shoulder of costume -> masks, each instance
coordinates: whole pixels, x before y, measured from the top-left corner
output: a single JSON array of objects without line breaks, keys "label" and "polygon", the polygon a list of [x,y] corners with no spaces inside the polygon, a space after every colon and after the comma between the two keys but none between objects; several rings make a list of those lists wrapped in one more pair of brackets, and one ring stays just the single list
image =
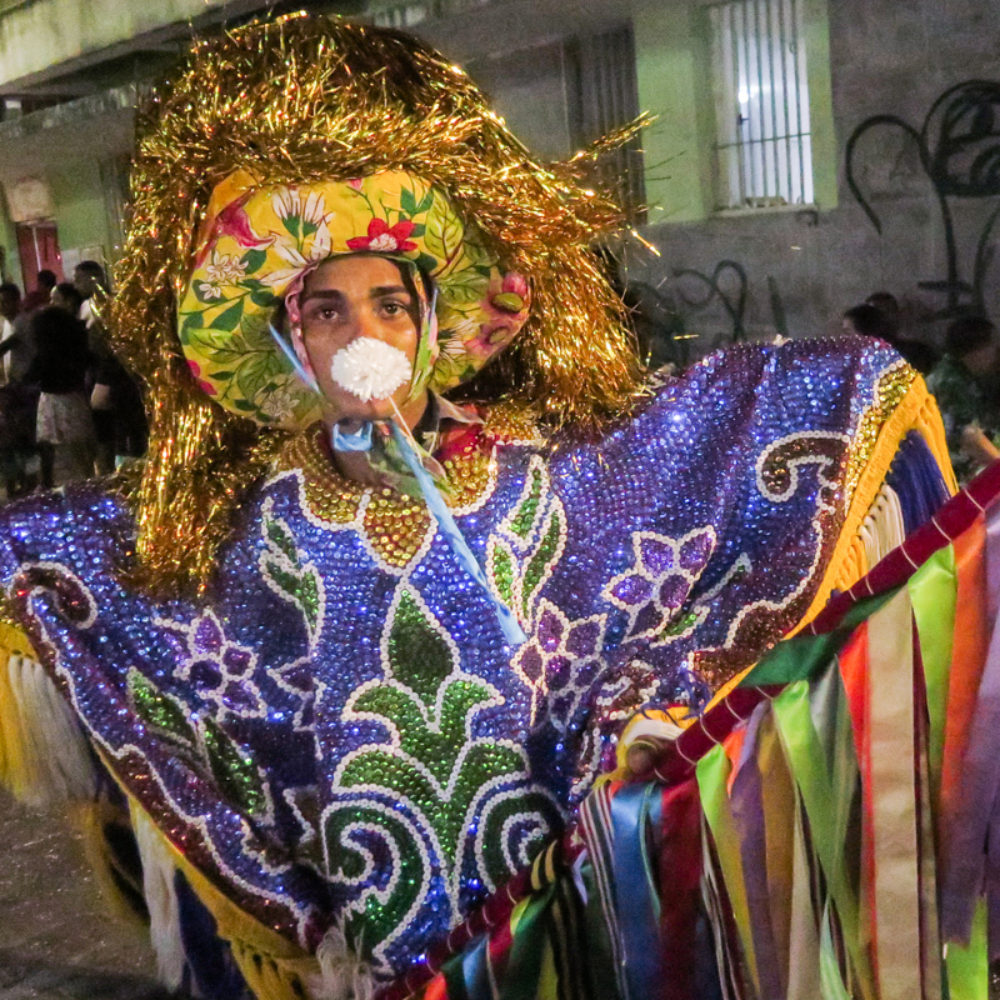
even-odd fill
[{"label": "shoulder of costume", "polygon": [[[97,484],[83,484],[16,500],[0,508],[0,744],[0,785],[29,805],[48,805],[67,800],[92,802],[97,782],[94,764],[81,729],[36,650],[25,615],[25,599],[33,586],[53,585],[58,592],[60,581],[90,573],[102,573],[128,550],[132,519],[121,497]],[[70,593],[66,607],[74,600]]]},{"label": "shoulder of costume", "polygon": [[18,499],[0,507],[0,580],[7,591],[19,569],[27,563],[62,562],[95,565],[126,547],[134,535],[132,515],[123,496],[99,482],[87,482]]}]

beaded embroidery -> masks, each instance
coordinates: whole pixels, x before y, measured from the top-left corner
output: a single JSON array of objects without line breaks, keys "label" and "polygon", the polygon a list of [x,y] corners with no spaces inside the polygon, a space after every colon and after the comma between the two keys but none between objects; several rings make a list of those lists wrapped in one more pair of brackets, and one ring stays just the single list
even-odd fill
[{"label": "beaded embroidery", "polygon": [[217,582],[202,600],[159,601],[129,589],[116,574],[134,545],[134,523],[122,501],[88,485],[11,504],[0,515],[0,558],[14,613],[111,768],[185,857],[254,918],[310,950],[335,923],[383,977],[401,973],[555,831],[613,754],[626,719],[648,703],[687,704],[695,712],[718,686],[794,623],[819,582],[852,497],[844,479],[861,466],[907,378],[887,351],[840,343],[734,348],[663,384],[642,411],[595,442],[561,434],[544,443],[524,416],[498,407],[471,449],[446,458],[459,525],[497,594],[515,610],[529,638],[515,654],[507,648],[484,596],[422,516],[422,505],[394,494],[372,507],[372,493],[340,482],[314,438],[293,440],[272,478],[248,491],[241,519],[220,557]]}]

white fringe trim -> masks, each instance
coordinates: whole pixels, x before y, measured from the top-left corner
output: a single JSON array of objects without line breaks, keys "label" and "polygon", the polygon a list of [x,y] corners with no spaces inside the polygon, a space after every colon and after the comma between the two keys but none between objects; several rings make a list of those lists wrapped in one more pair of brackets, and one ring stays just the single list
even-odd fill
[{"label": "white fringe trim", "polygon": [[181,986],[186,962],[180,931],[179,908],[175,887],[175,864],[162,835],[145,813],[133,805],[131,809],[131,818],[142,863],[144,895],[150,918],[150,938],[157,960],[157,968],[160,981],[170,990],[177,990]]},{"label": "white fringe trim", "polygon": [[71,707],[60,693],[42,666],[35,660],[13,653],[7,663],[8,676],[21,723],[22,747],[26,771],[24,786],[18,789],[18,797],[28,805],[43,807],[70,800],[91,800],[96,792],[96,772],[83,731]]},{"label": "white fringe trim", "polygon": [[884,484],[860,528],[859,533],[865,548],[868,571],[905,540],[905,528],[903,514],[899,498],[895,491]]},{"label": "white fringe trim", "polygon": [[349,948],[343,933],[338,927],[327,931],[316,952],[316,958],[320,967],[320,975],[309,977],[306,984],[310,997],[314,1000],[370,1000],[374,994],[374,984],[366,967]]}]

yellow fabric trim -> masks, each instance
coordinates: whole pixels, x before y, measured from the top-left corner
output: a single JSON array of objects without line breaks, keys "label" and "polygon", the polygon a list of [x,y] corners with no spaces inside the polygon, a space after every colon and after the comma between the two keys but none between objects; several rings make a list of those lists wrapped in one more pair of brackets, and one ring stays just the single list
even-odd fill
[{"label": "yellow fabric trim", "polygon": [[[315,957],[247,913],[231,900],[195,867],[191,864],[150,819],[150,825],[163,842],[176,866],[184,875],[192,889],[214,918],[219,936],[229,943],[233,956],[248,986],[257,1000],[302,1000],[311,996],[309,983],[319,979],[321,974],[319,962]],[[137,801],[119,781],[119,786],[127,797],[132,808],[148,816]],[[108,771],[117,778],[109,766]]]},{"label": "yellow fabric trim", "polygon": [[9,658],[14,655],[37,659],[25,633],[14,625],[0,620],[0,783],[19,799],[24,799],[40,778],[37,767],[32,765],[30,756],[26,751],[29,741],[24,718],[18,706],[18,700],[11,685],[9,670]]},{"label": "yellow fabric trim", "polygon": [[31,659],[39,660],[26,634],[21,628],[14,624],[0,619],[0,645],[8,655],[17,654]]},{"label": "yellow fabric trim", "polygon": [[[128,825],[127,809],[103,799],[94,802],[69,804],[69,821],[81,835],[85,858],[95,876],[103,899],[112,913],[125,923],[144,932],[148,930],[147,922],[130,902],[115,880],[113,872],[126,881],[130,881],[120,868],[109,846],[105,831],[107,825]],[[140,885],[134,885],[137,895],[141,896],[142,890]]]},{"label": "yellow fabric trim", "polygon": [[[881,428],[850,502],[841,531],[822,580],[808,609],[799,622],[787,633],[786,637],[796,634],[813,620],[826,605],[833,592],[847,590],[867,573],[869,568],[860,529],[877,498],[901,442],[909,432],[915,430],[920,433],[941,470],[948,490],[954,494],[958,488],[949,458],[943,425],[936,402],[928,390],[922,377],[918,376]],[[705,711],[709,710],[731,692],[753,668],[753,664],[724,684],[715,694]]]}]

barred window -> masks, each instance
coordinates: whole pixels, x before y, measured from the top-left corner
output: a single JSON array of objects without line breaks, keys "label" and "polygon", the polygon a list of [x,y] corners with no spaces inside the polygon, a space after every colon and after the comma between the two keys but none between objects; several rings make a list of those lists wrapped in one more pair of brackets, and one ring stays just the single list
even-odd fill
[{"label": "barred window", "polygon": [[716,144],[717,204],[720,209],[755,209],[814,203],[812,149],[805,45],[803,39],[803,0],[732,0],[709,5],[716,90],[717,139]]},{"label": "barred window", "polygon": [[[575,39],[567,44],[567,61],[572,68],[568,90],[571,134],[574,146],[581,147],[635,119],[639,113],[639,105],[634,37],[631,26],[625,25],[616,29]],[[631,221],[640,222],[645,220],[644,209],[645,196],[642,155],[638,139],[634,140],[604,158],[597,166],[598,178],[602,186],[612,191],[626,210]]]},{"label": "barred window", "polygon": [[399,2],[386,4],[372,11],[372,19],[377,26],[382,27],[405,29],[413,27],[438,14],[437,8],[440,4],[424,0],[409,0],[409,2]]}]

